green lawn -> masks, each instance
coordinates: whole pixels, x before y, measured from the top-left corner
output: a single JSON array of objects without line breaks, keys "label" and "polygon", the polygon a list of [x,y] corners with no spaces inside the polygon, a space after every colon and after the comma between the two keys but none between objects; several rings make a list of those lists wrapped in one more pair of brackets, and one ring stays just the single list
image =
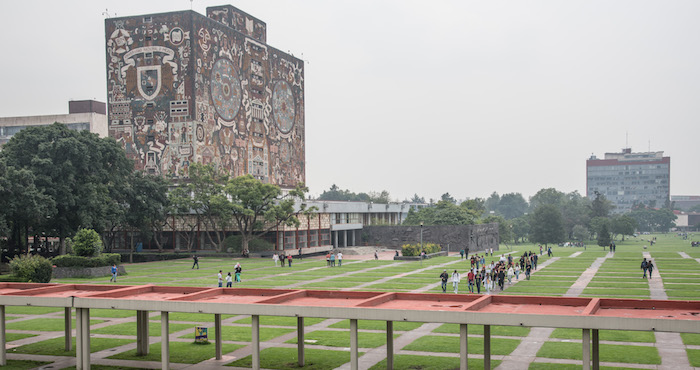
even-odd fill
[{"label": "green lawn", "polygon": [[[644,364],[661,364],[661,359],[655,347],[645,347],[625,345],[608,345],[600,345],[600,362],[607,362],[631,363]],[[545,342],[537,353],[537,357],[560,358],[578,360],[582,360],[582,343],[554,342]]]},{"label": "green lawn", "polygon": [[[410,355],[396,355],[394,358],[394,369],[401,370],[434,370],[455,369],[459,369],[460,365],[460,359],[453,357],[424,356]],[[484,365],[483,360],[477,359],[468,359],[468,369],[483,369]],[[382,370],[387,368],[385,359],[370,368],[372,370]],[[491,365],[493,369],[499,366],[501,361],[495,360],[491,360]]]},{"label": "green lawn", "polygon": [[[75,356],[75,348],[76,339],[72,338],[72,351],[65,351],[65,342],[64,337],[60,337],[25,345],[8,350],[8,353],[36,354],[41,355],[64,356]],[[92,353],[134,342],[136,340],[122,339],[102,338],[90,337],[90,349]]]},{"label": "green lawn", "polygon": [[[212,341],[208,344],[200,344],[169,341],[170,358],[170,362],[174,363],[195,364],[211,358],[215,358],[216,352],[215,346]],[[149,346],[149,353],[145,356],[136,356],[136,349],[124,352],[108,357],[112,359],[137,360],[144,361],[161,361],[161,343],[154,343]],[[222,353],[229,353],[244,346],[228,343],[222,343]]]},{"label": "green lawn", "polygon": [[[405,350],[435,352],[439,352],[460,353],[460,338],[453,336],[439,336],[427,335],[416,340],[403,348]],[[511,353],[519,344],[521,340],[511,339],[491,338],[491,354],[496,355],[506,355]],[[468,337],[468,348],[470,354],[483,354],[483,338],[475,337]]]},{"label": "green lawn", "polygon": [[[491,336],[503,336],[524,337],[528,335],[530,331],[530,328],[517,326],[491,326]],[[460,334],[460,324],[444,324],[434,330],[435,333],[443,333]],[[483,325],[476,325],[472,324],[467,327],[468,334],[479,335],[483,335]]]},{"label": "green lawn", "polygon": [[[653,332],[639,331],[607,330],[599,330],[599,340],[604,341],[636,342],[651,343],[655,343],[655,337]],[[550,336],[551,338],[568,339],[575,339],[582,340],[582,329],[573,329],[557,328]]]},{"label": "green lawn", "polygon": [[[42,318],[40,319],[34,319],[7,323],[6,328],[8,330],[17,330],[40,331],[65,331],[65,320],[57,318]],[[104,322],[104,320],[98,320],[90,319],[90,326]],[[75,319],[72,319],[72,328],[75,328]]]},{"label": "green lawn", "polygon": [[[304,337],[304,342],[308,344],[346,348],[350,347],[350,333],[348,332],[318,330],[308,333],[306,333]],[[358,346],[361,348],[374,348],[386,344],[386,334],[380,333],[358,332]],[[297,344],[297,337],[289,340],[285,343]],[[398,334],[394,334],[394,339],[400,335]]]},{"label": "green lawn", "polygon": [[[305,357],[305,364],[304,369],[317,370],[334,369],[350,361],[350,353],[345,351],[336,351],[305,348],[304,359]],[[270,369],[282,369],[297,368],[298,364],[297,349],[273,347],[261,350],[260,355],[260,364],[261,368]],[[252,357],[248,356],[230,363],[229,366],[241,367],[248,368],[252,368]]]},{"label": "green lawn", "polygon": [[[228,326],[224,325],[222,328],[222,340],[227,341],[247,342],[251,342],[252,338],[252,332],[250,327],[238,326]],[[296,331],[294,329],[280,328],[273,328],[261,327],[259,331],[260,339],[262,341],[268,341],[276,337]],[[214,340],[216,332],[214,326],[208,328],[208,336],[210,340]],[[194,328],[191,333],[179,337],[184,338],[194,339],[195,337]]]}]

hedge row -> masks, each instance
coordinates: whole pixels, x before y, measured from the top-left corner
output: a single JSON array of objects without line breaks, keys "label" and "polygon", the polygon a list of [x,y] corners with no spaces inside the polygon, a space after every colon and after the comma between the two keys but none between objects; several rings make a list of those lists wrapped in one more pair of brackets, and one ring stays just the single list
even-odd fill
[{"label": "hedge row", "polygon": [[421,250],[421,244],[408,244],[402,245],[402,256],[419,256],[423,249],[427,254],[436,253],[442,251],[442,247],[438,244],[430,243],[424,243]]},{"label": "hedge row", "polygon": [[121,260],[121,255],[116,253],[105,253],[95,257],[87,257],[71,255],[62,255],[55,257],[50,261],[57,267],[99,267],[120,264]]}]

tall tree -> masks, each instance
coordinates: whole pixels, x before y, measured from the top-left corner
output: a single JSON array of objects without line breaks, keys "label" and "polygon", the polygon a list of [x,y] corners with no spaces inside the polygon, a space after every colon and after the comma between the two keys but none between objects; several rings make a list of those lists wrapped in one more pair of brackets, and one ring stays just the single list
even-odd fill
[{"label": "tall tree", "polygon": [[481,220],[481,223],[497,223],[499,226],[499,238],[501,243],[507,243],[513,240],[513,228],[511,222],[498,215],[490,215]]},{"label": "tall tree", "polygon": [[501,197],[500,196],[497,192],[493,192],[486,200],[485,203],[485,207],[487,212],[491,212],[491,211],[495,212],[498,210],[498,206],[500,202]]},{"label": "tall tree", "polygon": [[530,198],[530,209],[533,210],[537,209],[539,206],[547,204],[552,205],[558,208],[564,203],[566,199],[566,195],[562,192],[559,191],[554,188],[543,188]]},{"label": "tall tree", "polygon": [[519,217],[523,215],[527,211],[528,207],[528,203],[520,193],[508,193],[500,196],[500,201],[497,207],[496,212],[503,216],[506,219],[511,219]]},{"label": "tall tree", "polygon": [[482,198],[475,198],[473,199],[467,199],[460,204],[460,208],[461,207],[465,209],[476,218],[481,218],[485,211],[486,210],[485,205],[485,200]]},{"label": "tall tree", "polygon": [[614,206],[603,194],[596,191],[594,200],[591,203],[591,217],[608,217],[610,213]]},{"label": "tall tree", "polygon": [[425,199],[424,197],[420,197],[416,194],[414,192],[414,196],[411,198],[410,203],[425,203]]},{"label": "tall tree", "polygon": [[122,148],[111,138],[100,138],[95,134],[85,131],[72,131],[62,124],[56,123],[48,126],[30,127],[18,133],[4,146],[1,154],[9,166],[30,170],[34,175],[37,189],[52,200],[51,208],[40,227],[48,233],[60,237],[61,252],[65,253],[65,238],[75,233],[79,227],[103,230],[106,226],[114,194],[124,188],[124,182],[133,169],[133,164],[126,156]]},{"label": "tall tree", "polygon": [[569,238],[573,238],[573,228],[577,225],[588,225],[590,218],[590,200],[575,191],[566,195],[565,199],[560,207],[564,221],[565,229]]},{"label": "tall tree", "polygon": [[599,230],[598,229],[597,244],[600,246],[605,247],[611,244],[611,239],[610,234],[607,223],[602,223]]},{"label": "tall tree", "polygon": [[635,219],[627,215],[622,215],[612,219],[611,224],[610,230],[614,236],[618,235],[622,235],[623,242],[626,235],[633,235],[637,227],[637,223]]},{"label": "tall tree", "polygon": [[443,201],[450,202],[456,204],[456,200],[447,192],[448,193],[444,193],[441,197],[442,202]]},{"label": "tall tree", "polygon": [[531,221],[530,241],[536,243],[549,244],[563,242],[565,239],[565,233],[561,214],[558,208],[553,205],[547,204],[538,207],[533,213]]},{"label": "tall tree", "polygon": [[133,228],[138,229],[143,236],[154,242],[159,251],[163,251],[163,231],[168,219],[168,213],[170,209],[169,199],[167,193],[170,182],[162,177],[146,174],[140,171],[135,171],[130,176],[128,193],[127,199],[128,211],[126,218],[126,223]]},{"label": "tall tree", "polygon": [[529,235],[530,231],[530,225],[529,216],[527,215],[510,220],[513,227],[512,229],[515,242],[523,241]]},{"label": "tall tree", "polygon": [[[247,254],[249,242],[255,237],[260,237],[282,225],[291,226],[299,226],[298,214],[302,213],[307,215],[317,210],[313,207],[307,208],[303,202],[308,191],[304,184],[300,184],[285,195],[277,185],[265,184],[249,175],[245,175],[229,180],[224,189],[224,193],[230,201],[229,214],[241,235],[242,250]],[[300,209],[295,209],[295,200],[301,201]]]}]

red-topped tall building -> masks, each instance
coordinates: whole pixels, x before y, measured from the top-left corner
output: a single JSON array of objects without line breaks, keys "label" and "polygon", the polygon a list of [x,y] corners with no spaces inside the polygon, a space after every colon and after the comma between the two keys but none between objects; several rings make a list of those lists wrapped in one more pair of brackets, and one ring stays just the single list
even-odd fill
[{"label": "red-topped tall building", "polygon": [[630,148],[625,148],[619,153],[605,153],[604,159],[600,159],[593,155],[586,161],[587,181],[586,192],[588,197],[594,198],[596,192],[602,194],[617,207],[612,212],[619,213],[628,212],[636,203],[657,208],[666,206],[670,200],[670,157],[663,156],[663,151],[633,153]]},{"label": "red-topped tall building", "polygon": [[207,8],[207,17],[192,11],[183,11],[105,19],[109,135],[118,140],[126,150],[127,156],[135,160],[138,169],[174,178],[186,178],[191,163],[213,164],[233,176],[250,174],[265,182],[289,188],[305,180],[304,65],[304,61],[266,44],[266,23],[230,5]]}]

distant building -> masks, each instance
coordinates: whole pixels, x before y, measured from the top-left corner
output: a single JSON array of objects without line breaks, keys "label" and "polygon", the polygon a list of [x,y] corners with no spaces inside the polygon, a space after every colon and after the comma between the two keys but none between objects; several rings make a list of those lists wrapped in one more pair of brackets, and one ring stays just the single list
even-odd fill
[{"label": "distant building", "polygon": [[671,201],[677,209],[688,211],[694,207],[700,206],[700,196],[675,195],[671,195]]},{"label": "distant building", "polygon": [[605,153],[604,159],[599,159],[593,155],[586,162],[587,182],[586,193],[589,198],[595,198],[597,192],[601,193],[617,207],[612,212],[621,213],[629,211],[636,204],[644,204],[651,207],[665,207],[670,200],[670,157],[664,157],[662,151],[633,153],[630,148],[625,148],[619,153]]},{"label": "distant building", "polygon": [[233,176],[250,174],[264,182],[290,189],[305,180],[304,61],[267,44],[266,23],[230,5],[207,7],[206,17],[191,10],[105,19],[106,41],[107,90],[109,110],[109,134],[122,144],[128,157],[133,159],[137,169],[174,178],[187,178],[189,165],[195,163],[211,164]]},{"label": "distant building", "polygon": [[65,124],[69,129],[76,130],[88,130],[93,133],[97,133],[101,137],[106,137],[108,133],[107,126],[106,106],[105,103],[92,100],[69,101],[69,114],[64,114],[35,116],[5,117],[0,117],[0,147],[9,141],[11,137],[27,127],[51,125],[56,122]]}]

